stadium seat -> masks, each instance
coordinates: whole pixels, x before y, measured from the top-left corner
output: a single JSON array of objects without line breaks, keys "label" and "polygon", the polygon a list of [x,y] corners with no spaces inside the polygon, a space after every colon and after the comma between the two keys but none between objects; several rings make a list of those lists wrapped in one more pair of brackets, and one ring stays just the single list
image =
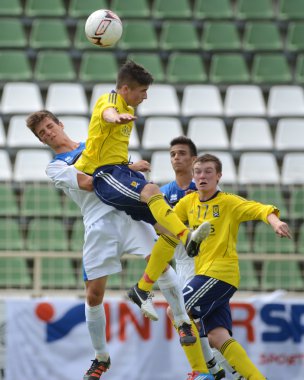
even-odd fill
[{"label": "stadium seat", "polygon": [[34,216],[62,216],[62,208],[61,204],[60,195],[58,191],[54,186],[50,184],[42,185],[43,184],[29,185],[29,184],[24,187],[21,197],[20,210],[20,214],[27,217]]},{"label": "stadium seat", "polygon": [[64,5],[63,0],[50,0],[46,1],[36,0],[26,0],[25,9],[24,7],[25,15],[29,17],[52,16],[52,17],[65,16],[66,11]]},{"label": "stadium seat", "polygon": [[[107,288],[109,289],[118,290],[116,289],[120,290],[125,287],[125,284],[123,274],[122,272],[118,272],[120,273],[115,273],[108,276],[107,281]],[[138,278],[137,279],[138,281]]]},{"label": "stadium seat", "polygon": [[126,276],[124,280],[124,285],[128,288],[134,286],[134,283],[136,283],[140,277],[142,273],[144,273],[145,268],[147,264],[145,260],[142,258],[131,258],[127,260],[126,264],[127,264],[125,269],[123,270],[126,272]]},{"label": "stadium seat", "polygon": [[228,51],[239,50],[241,49],[241,44],[237,29],[234,23],[226,21],[220,22],[204,22],[204,30],[201,43],[201,46],[204,51],[217,51],[224,50]]},{"label": "stadium seat", "polygon": [[304,173],[303,169],[304,161],[304,155],[303,151],[298,153],[289,153],[285,154],[283,158],[282,167],[281,180],[283,185],[304,185]]},{"label": "stadium seat", "polygon": [[148,99],[146,100],[138,106],[137,112],[139,116],[148,116],[152,115],[157,116],[178,116],[180,112],[180,107],[179,102],[176,91],[173,85],[167,84],[155,84],[150,87],[149,92]]},{"label": "stadium seat", "polygon": [[[81,252],[83,248],[84,240],[84,227],[83,220],[79,219],[74,222],[72,229],[70,245],[71,250],[75,252]],[[78,210],[79,212],[79,207]]]},{"label": "stadium seat", "polygon": [[174,172],[172,168],[170,159],[170,155],[168,151],[154,151],[151,156],[151,169],[149,179],[150,180],[159,185],[161,185],[174,180]]},{"label": "stadium seat", "polygon": [[27,115],[16,115],[11,117],[9,122],[7,136],[7,146],[10,148],[23,148],[27,147],[34,148],[44,148],[44,145],[37,138],[30,129],[26,127],[26,122],[25,122]]},{"label": "stadium seat", "polygon": [[30,80],[32,77],[32,72],[28,58],[24,51],[2,50],[0,53],[0,81],[17,81]]},{"label": "stadium seat", "polygon": [[[198,116],[202,115],[211,116],[223,116],[223,106],[220,93],[219,88],[213,85],[186,85],[184,89],[182,101],[181,106],[181,112],[183,116]],[[204,101],[201,100],[204,99]]]},{"label": "stadium seat", "polygon": [[9,155],[7,150],[0,150],[0,181],[11,181],[13,176],[12,173],[12,165],[10,160]]},{"label": "stadium seat", "polygon": [[273,141],[269,124],[266,119],[252,118],[236,118],[233,123],[231,135],[231,147],[233,151],[241,151],[264,150],[273,150]]},{"label": "stadium seat", "polygon": [[26,36],[20,18],[1,18],[1,23],[0,46],[1,49],[6,48],[25,48],[27,44]]},{"label": "stadium seat", "polygon": [[31,251],[68,251],[68,241],[66,232],[64,224],[59,220],[50,218],[46,219],[35,218],[31,220],[28,225],[28,231],[26,243],[26,248]]},{"label": "stadium seat", "polygon": [[265,84],[288,83],[292,81],[292,76],[288,64],[286,57],[280,53],[267,53],[263,54],[257,54],[254,56],[252,70],[252,81],[256,84],[260,85]]},{"label": "stadium seat", "polygon": [[[229,150],[229,141],[227,132],[225,124],[223,120],[219,118],[209,118],[195,117],[190,119],[188,127],[187,137],[191,139],[196,143],[197,149],[206,151],[213,150]],[[208,138],[205,137],[208,136]]]},{"label": "stadium seat", "polygon": [[76,73],[74,69],[72,59],[70,55],[67,51],[39,51],[36,62],[34,72],[34,78],[39,81],[70,81],[76,79]]},{"label": "stadium seat", "polygon": [[272,0],[254,0],[256,1],[248,0],[238,0],[236,10],[236,18],[240,20],[245,20],[243,21],[258,19],[270,19],[274,18],[274,13],[272,4]]},{"label": "stadium seat", "polygon": [[15,219],[8,218],[8,215],[0,219],[0,251],[17,251],[24,250],[24,243],[21,232],[20,226],[17,220]]},{"label": "stadium seat", "polygon": [[[297,245],[297,252],[301,254],[304,254],[304,223],[302,223],[299,230],[299,233]],[[303,213],[304,211],[304,206],[302,210],[302,215],[304,215]],[[302,196],[304,195],[303,193]],[[304,199],[303,197],[302,200]],[[303,201],[302,204],[303,206]]]},{"label": "stadium seat", "polygon": [[[112,0],[111,5],[111,9],[115,9],[115,11],[122,19],[131,18],[148,18],[150,15],[150,10],[148,5],[147,0],[128,0],[127,2],[124,0]],[[99,8],[101,8],[100,5]]]},{"label": "stadium seat", "polygon": [[64,195],[63,202],[63,215],[68,218],[70,217],[72,218],[77,217],[81,217],[81,211],[78,205],[72,200],[67,196]]},{"label": "stadium seat", "polygon": [[41,261],[41,284],[43,288],[73,288],[77,287],[77,281],[74,268],[73,267],[71,259],[67,258],[47,258],[43,257]]},{"label": "stadium seat", "polygon": [[82,116],[59,116],[59,120],[63,123],[66,134],[73,140],[77,142],[82,142],[86,141],[88,133],[89,118]]},{"label": "stadium seat", "polygon": [[168,149],[170,145],[170,141],[175,137],[183,135],[182,125],[178,118],[170,117],[148,117],[145,122],[142,138],[142,149],[155,149],[157,150],[162,149]]},{"label": "stadium seat", "polygon": [[224,110],[225,116],[229,117],[240,116],[266,116],[266,108],[261,88],[257,86],[251,85],[231,85],[227,87],[225,99],[224,104]]},{"label": "stadium seat", "polygon": [[118,48],[125,50],[153,50],[158,48],[158,42],[155,30],[152,22],[148,20],[125,20],[124,23],[124,31],[121,39],[118,43]]},{"label": "stadium seat", "polygon": [[207,81],[207,77],[201,56],[193,53],[189,54],[176,52],[171,54],[168,61],[166,78],[169,83],[177,85],[178,84],[203,83]]},{"label": "stadium seat", "polygon": [[29,272],[27,268],[26,259],[22,257],[0,257],[0,288],[27,288],[31,286],[32,282]]},{"label": "stadium seat", "polygon": [[19,16],[22,14],[23,10],[22,4],[21,4],[20,0],[2,0],[0,4],[0,16]]},{"label": "stadium seat", "polygon": [[104,53],[96,52],[86,52],[82,54],[80,67],[79,72],[79,79],[84,82],[104,82],[115,81],[116,79],[118,68],[115,57],[112,53],[102,52]]},{"label": "stadium seat", "polygon": [[288,217],[288,211],[287,206],[285,201],[280,187],[276,186],[263,186],[259,187],[253,186],[255,187],[249,187],[247,194],[247,199],[254,200],[266,204],[270,205],[274,205],[278,207],[280,211],[280,218],[285,219]]},{"label": "stadium seat", "polygon": [[233,84],[250,82],[250,78],[246,63],[243,55],[239,54],[234,54],[229,53],[225,54],[215,54],[212,56],[209,77],[211,82],[215,84],[233,83]]},{"label": "stadium seat", "polygon": [[131,136],[130,134],[129,147],[131,149],[136,149],[140,148],[140,143],[138,134],[136,125],[134,125],[132,129]]},{"label": "stadium seat", "polygon": [[239,260],[240,280],[240,284],[239,289],[242,290],[250,290],[259,289],[259,283],[257,275],[254,267],[254,263],[252,261],[248,260]]},{"label": "stadium seat", "polygon": [[287,116],[293,117],[300,116],[304,116],[304,95],[303,88],[299,86],[273,86],[270,88],[268,102],[267,106],[268,108],[267,112],[269,117],[278,117]]},{"label": "stadium seat", "polygon": [[188,50],[199,49],[199,45],[200,45],[197,33],[194,24],[190,21],[164,21],[162,27],[161,33],[159,39],[159,45],[160,49],[165,50]]},{"label": "stadium seat", "polygon": [[19,214],[19,210],[16,196],[15,196],[13,187],[10,183],[6,182],[2,183],[1,181],[0,186],[0,215],[3,216],[18,216]]},{"label": "stadium seat", "polygon": [[239,228],[237,242],[237,246],[236,248],[238,253],[249,253],[251,250],[250,244],[250,240],[246,230],[245,224],[243,223],[239,225]]},{"label": "stadium seat", "polygon": [[274,155],[272,153],[258,152],[246,152],[241,154],[240,158],[238,174],[238,180],[239,184],[243,185],[258,184],[272,184],[279,185],[280,181],[280,175],[278,165]]},{"label": "stadium seat", "polygon": [[189,18],[193,15],[192,14],[188,0],[180,0],[176,2],[169,1],[165,0],[154,0],[151,13],[151,16],[156,19],[161,19],[180,18],[184,19]]},{"label": "stadium seat", "polygon": [[0,147],[4,147],[6,144],[6,133],[4,128],[4,124],[3,123],[2,118],[0,118]]},{"label": "stadium seat", "polygon": [[92,49],[98,51],[100,51],[100,47],[95,45],[88,41],[84,31],[85,31],[85,22],[86,20],[81,19],[77,21],[75,34],[74,37],[74,47],[79,50],[85,50]]},{"label": "stadium seat", "polygon": [[243,40],[243,50],[253,52],[258,51],[265,51],[282,50],[282,43],[279,31],[275,23],[271,22],[246,22]]},{"label": "stadium seat", "polygon": [[11,82],[4,83],[1,102],[1,112],[5,114],[10,113],[20,113],[25,114],[39,110],[44,108],[42,98],[38,84],[34,83],[18,82],[13,83]]},{"label": "stadium seat", "polygon": [[278,19],[286,21],[288,21],[292,19],[302,19],[303,21],[304,15],[304,4],[302,0],[281,0],[279,1],[278,12]]},{"label": "stadium seat", "polygon": [[[106,0],[85,0],[87,1],[79,0],[71,0],[69,3],[68,11],[68,15],[73,18],[77,19],[83,17],[83,18],[87,18],[90,14],[98,9],[108,9],[107,3]],[[110,8],[113,9],[117,9],[115,8]]]},{"label": "stadium seat", "polygon": [[299,51],[303,51],[304,49],[304,43],[303,39],[304,31],[304,23],[302,22],[290,22],[288,25],[287,33],[286,38],[286,48],[288,51],[297,53]]},{"label": "stadium seat", "polygon": [[298,263],[293,261],[278,261],[280,262],[272,261],[265,261],[262,268],[261,285],[261,290],[275,290],[279,289],[292,290],[303,290],[304,282],[301,276],[301,271]]},{"label": "stadium seat", "polygon": [[228,19],[233,17],[233,12],[229,0],[195,0],[193,14],[196,19]]},{"label": "stadium seat", "polygon": [[48,164],[52,159],[52,155],[49,150],[27,149],[21,149],[17,151],[14,167],[13,176],[13,180],[17,182],[32,181],[38,181],[45,182],[50,180],[46,175],[45,170]]},{"label": "stadium seat", "polygon": [[294,240],[288,239],[282,239],[276,235],[271,226],[266,224],[262,222],[258,222],[255,228],[254,238],[253,245],[253,251],[258,254],[258,253],[265,254],[277,253],[286,254],[295,252],[295,244]]},{"label": "stadium seat", "polygon": [[161,60],[160,55],[156,53],[132,53],[128,55],[128,58],[139,64],[140,64],[146,68],[153,76],[154,80],[154,82],[163,82],[165,78],[163,66]]},{"label": "stadium seat", "polygon": [[275,135],[275,149],[279,151],[304,151],[304,119],[300,118],[285,118],[279,120],[277,124]]},{"label": "stadium seat", "polygon": [[46,109],[47,109],[56,114],[69,114],[78,115],[84,114],[85,116],[88,112],[88,106],[85,92],[84,88],[81,84],[77,83],[51,83],[48,88],[46,98]]},{"label": "stadium seat", "polygon": [[65,48],[69,48],[71,43],[67,30],[64,23],[61,19],[46,19],[34,19],[33,21],[29,38],[29,44],[31,48],[36,49],[49,49],[53,48],[56,49]]},{"label": "stadium seat", "polygon": [[290,193],[290,212],[289,212],[291,220],[304,220],[304,188],[302,187],[292,187]]},{"label": "stadium seat", "polygon": [[[133,150],[129,150],[129,161],[130,163],[134,163],[139,161],[143,159],[143,158],[140,152]],[[144,174],[145,176],[145,173],[141,173]]]},{"label": "stadium seat", "polygon": [[299,54],[297,58],[296,63],[295,71],[294,75],[296,83],[302,85],[304,84],[304,56],[303,54]]},{"label": "stadium seat", "polygon": [[110,93],[111,91],[116,89],[116,84],[114,83],[104,83],[102,84],[96,84],[93,86],[92,93],[90,101],[89,110],[89,112],[92,112],[95,104],[98,98],[102,95],[106,93]]},{"label": "stadium seat", "polygon": [[[231,153],[229,152],[211,151],[213,152],[208,152],[218,157],[222,163],[222,167],[223,171],[222,176],[220,180],[220,188],[223,184],[223,189],[227,188],[227,185],[234,185],[238,182],[237,181],[236,167]],[[206,152],[200,152],[199,155],[204,153]]]}]

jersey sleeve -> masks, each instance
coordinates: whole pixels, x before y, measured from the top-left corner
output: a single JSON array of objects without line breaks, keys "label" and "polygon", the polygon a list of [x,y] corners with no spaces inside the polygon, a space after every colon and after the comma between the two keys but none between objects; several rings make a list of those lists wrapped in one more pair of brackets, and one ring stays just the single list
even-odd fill
[{"label": "jersey sleeve", "polygon": [[188,221],[188,208],[190,199],[192,194],[188,194],[190,195],[184,197],[183,199],[182,197],[174,207],[174,210],[175,212],[179,218],[183,223],[187,223]]},{"label": "jersey sleeve", "polygon": [[61,189],[66,188],[79,189],[77,178],[77,173],[83,173],[79,171],[72,165],[68,165],[63,161],[59,160],[55,160],[50,163],[47,167],[46,172],[47,176],[53,181],[56,187]]}]

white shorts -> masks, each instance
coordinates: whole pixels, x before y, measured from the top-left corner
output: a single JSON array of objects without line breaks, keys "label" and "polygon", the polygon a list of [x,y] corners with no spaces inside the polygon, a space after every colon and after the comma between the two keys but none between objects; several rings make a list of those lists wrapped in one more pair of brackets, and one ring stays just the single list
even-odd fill
[{"label": "white shorts", "polygon": [[189,257],[186,252],[186,251],[184,247],[181,243],[176,247],[175,251],[175,255],[176,271],[181,288],[183,289],[190,280],[194,277],[195,273],[194,263],[194,259]]},{"label": "white shorts", "polygon": [[135,221],[128,216],[124,212],[114,211],[99,219],[90,226],[85,228],[85,234],[83,252],[83,264],[84,280],[91,280],[122,271],[121,260],[121,256],[125,253],[140,255],[144,258],[150,254],[153,246],[157,239],[157,235],[154,229],[151,225],[141,221]]}]

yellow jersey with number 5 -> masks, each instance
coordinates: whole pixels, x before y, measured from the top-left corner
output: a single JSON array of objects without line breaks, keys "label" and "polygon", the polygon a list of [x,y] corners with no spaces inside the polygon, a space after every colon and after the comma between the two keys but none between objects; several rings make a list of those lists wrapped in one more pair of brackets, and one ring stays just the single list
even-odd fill
[{"label": "yellow jersey with number 5", "polygon": [[115,92],[111,92],[103,95],[96,102],[89,125],[88,137],[86,143],[86,147],[81,156],[75,164],[75,167],[79,170],[88,174],[92,174],[100,166],[116,164],[128,164],[128,149],[130,136],[133,126],[133,121],[123,125],[105,122],[102,117],[103,111],[108,108],[115,108],[118,113],[128,113],[134,115],[134,110],[132,107],[128,106],[123,97]]}]

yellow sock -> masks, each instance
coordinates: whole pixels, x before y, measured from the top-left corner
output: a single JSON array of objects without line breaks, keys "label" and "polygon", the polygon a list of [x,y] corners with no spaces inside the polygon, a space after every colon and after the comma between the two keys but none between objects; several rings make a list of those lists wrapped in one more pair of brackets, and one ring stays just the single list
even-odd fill
[{"label": "yellow sock", "polygon": [[191,367],[192,371],[197,371],[203,373],[209,373],[209,369],[207,367],[201,346],[199,334],[195,324],[193,321],[191,321],[192,329],[197,339],[196,342],[192,345],[186,346],[182,346],[189,363]]},{"label": "yellow sock", "polygon": [[175,236],[179,237],[183,244],[185,244],[189,231],[185,224],[181,222],[181,221],[172,209],[166,202],[164,198],[161,194],[156,194],[151,197],[147,203],[156,221],[164,227],[169,231]]},{"label": "yellow sock", "polygon": [[251,361],[243,347],[235,340],[231,338],[224,343],[220,350],[221,353],[232,367],[244,377],[249,380],[265,380],[265,378]]},{"label": "yellow sock", "polygon": [[180,240],[161,234],[153,247],[149,261],[147,265],[143,276],[138,283],[139,288],[146,291],[151,291],[154,283],[159,277],[165,269],[169,261],[173,258],[175,249]]}]

